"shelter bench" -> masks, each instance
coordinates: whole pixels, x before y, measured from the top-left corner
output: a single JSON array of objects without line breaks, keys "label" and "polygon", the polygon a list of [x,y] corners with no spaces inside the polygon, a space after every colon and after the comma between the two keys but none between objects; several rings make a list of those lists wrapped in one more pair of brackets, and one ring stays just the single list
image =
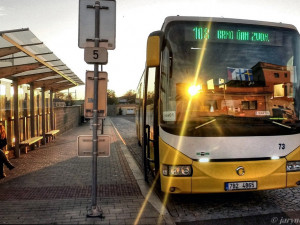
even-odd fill
[{"label": "shelter bench", "polygon": [[14,158],[14,150],[7,150],[6,148],[5,153],[6,157],[9,159]]},{"label": "shelter bench", "polygon": [[45,132],[46,139],[47,137],[47,142],[52,141],[50,140],[54,139],[54,136],[61,130],[51,130],[46,133]]},{"label": "shelter bench", "polygon": [[40,145],[40,140],[44,137],[40,136],[36,136],[38,137],[33,137],[28,139],[21,142],[19,142],[21,143],[19,144],[21,149],[23,146],[26,154],[30,148],[30,146],[35,144],[36,143],[37,143],[37,147],[41,146]]}]

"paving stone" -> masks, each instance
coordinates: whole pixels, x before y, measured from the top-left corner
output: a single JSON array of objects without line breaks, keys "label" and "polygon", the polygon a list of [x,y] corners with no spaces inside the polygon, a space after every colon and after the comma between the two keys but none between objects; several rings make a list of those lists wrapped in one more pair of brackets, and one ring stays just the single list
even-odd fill
[{"label": "paving stone", "polygon": [[[144,200],[137,183],[120,146],[123,144],[116,135],[108,117],[105,121],[104,133],[109,133],[112,138],[110,158],[97,158],[98,169],[97,172],[97,203],[100,207],[105,217],[102,221],[100,218],[87,218],[86,216],[91,206],[92,159],[87,157],[77,157],[77,135],[92,135],[88,124],[83,125],[63,134],[59,135],[54,141],[47,144],[25,154],[21,154],[20,158],[11,160],[16,167],[13,171],[6,171],[7,178],[0,180],[0,223],[20,224],[24,223],[35,224],[126,224],[126,220],[134,221],[139,210]],[[147,216],[145,218],[150,220],[148,213],[151,212],[153,220],[157,220],[159,214],[150,204],[147,208]]]}]

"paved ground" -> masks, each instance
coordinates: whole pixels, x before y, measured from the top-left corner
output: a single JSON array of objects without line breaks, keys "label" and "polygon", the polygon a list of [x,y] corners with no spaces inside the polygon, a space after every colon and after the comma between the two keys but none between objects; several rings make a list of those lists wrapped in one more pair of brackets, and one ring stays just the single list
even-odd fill
[{"label": "paved ground", "polygon": [[[7,177],[0,180],[0,224],[7,224],[126,224],[166,224],[167,218],[161,217],[156,209],[148,201],[143,205],[145,198],[142,193],[147,193],[147,188],[137,176],[132,171],[136,170],[135,163],[127,163],[130,158],[124,145],[116,134],[109,118],[105,119],[104,134],[109,134],[111,137],[111,156],[108,158],[98,158],[98,188],[97,192],[98,196],[97,202],[103,212],[104,219],[96,218],[87,218],[86,215],[91,206],[92,162],[90,157],[77,157],[77,136],[86,134],[91,135],[92,133],[88,124],[79,127],[57,137],[54,141],[43,146],[26,154],[22,154],[20,158],[11,160],[16,167],[13,171],[6,170]],[[144,209],[140,215],[141,209]]]}]

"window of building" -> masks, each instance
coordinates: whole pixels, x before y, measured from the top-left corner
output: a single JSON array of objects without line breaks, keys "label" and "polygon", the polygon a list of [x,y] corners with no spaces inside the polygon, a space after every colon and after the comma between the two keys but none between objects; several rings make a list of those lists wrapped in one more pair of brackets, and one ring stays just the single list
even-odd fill
[{"label": "window of building", "polygon": [[242,109],[245,110],[256,110],[257,108],[257,101],[242,101]]}]

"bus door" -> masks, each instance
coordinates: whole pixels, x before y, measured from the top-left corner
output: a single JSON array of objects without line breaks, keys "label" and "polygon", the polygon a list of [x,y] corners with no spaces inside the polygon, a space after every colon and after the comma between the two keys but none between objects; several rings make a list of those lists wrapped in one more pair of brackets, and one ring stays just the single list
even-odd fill
[{"label": "bus door", "polygon": [[146,71],[145,85],[144,106],[143,137],[143,152],[144,162],[145,180],[148,181],[148,174],[150,170],[153,176],[159,175],[159,161],[158,138],[159,134],[158,125],[158,109],[159,95],[160,71],[160,67],[161,49],[163,41],[164,33],[161,31],[157,31],[150,34],[147,41]]},{"label": "bus door", "polygon": [[157,67],[149,67],[147,71],[145,83],[146,86],[145,91],[145,103],[144,108],[145,106],[144,113],[145,111],[144,118],[144,143],[143,148],[145,180],[148,181],[148,174],[151,173],[154,177],[157,172],[159,167],[158,156],[157,152],[158,150],[158,137],[157,132],[158,126],[157,103],[156,99],[157,99],[156,83]]}]

